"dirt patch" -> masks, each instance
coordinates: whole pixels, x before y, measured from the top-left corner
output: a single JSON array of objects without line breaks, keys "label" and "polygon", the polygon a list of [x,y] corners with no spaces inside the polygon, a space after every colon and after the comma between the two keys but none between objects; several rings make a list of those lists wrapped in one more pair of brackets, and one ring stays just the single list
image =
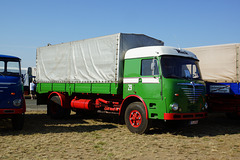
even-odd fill
[{"label": "dirt patch", "polygon": [[49,118],[45,112],[36,112],[32,111],[26,113],[25,125],[23,131],[12,131],[10,127],[10,123],[4,120],[5,126],[0,128],[0,159],[89,159],[239,159],[240,155],[240,121],[227,119],[224,115],[220,114],[210,115],[208,119],[201,121],[199,125],[189,126],[178,131],[164,132],[160,129],[156,128],[151,130],[149,134],[140,135],[130,133],[125,125],[121,125],[117,123],[116,119],[112,121],[112,117],[88,118],[79,116],[72,114],[69,119],[61,120],[54,120]]}]

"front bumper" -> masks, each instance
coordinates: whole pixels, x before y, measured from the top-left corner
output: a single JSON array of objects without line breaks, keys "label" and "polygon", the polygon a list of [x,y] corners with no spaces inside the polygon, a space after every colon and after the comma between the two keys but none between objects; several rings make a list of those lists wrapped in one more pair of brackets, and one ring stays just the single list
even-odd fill
[{"label": "front bumper", "polygon": [[18,109],[0,109],[0,116],[3,115],[16,114],[21,114],[26,112],[26,108],[22,108]]},{"label": "front bumper", "polygon": [[197,113],[164,113],[164,120],[190,120],[199,119],[203,119],[207,117],[207,112],[201,112]]}]

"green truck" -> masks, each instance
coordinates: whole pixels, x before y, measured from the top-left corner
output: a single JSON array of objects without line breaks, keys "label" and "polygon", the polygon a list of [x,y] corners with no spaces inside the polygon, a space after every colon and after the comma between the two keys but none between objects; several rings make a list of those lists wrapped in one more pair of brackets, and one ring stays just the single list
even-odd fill
[{"label": "green truck", "polygon": [[37,48],[37,74],[36,78],[37,82],[37,104],[47,104],[47,111],[50,116],[54,118],[61,118],[69,116],[71,110],[77,112],[101,112],[117,114],[124,121],[131,132],[141,134],[147,132],[151,126],[159,120],[163,122],[172,121],[187,121],[193,124],[198,123],[198,120],[206,117],[207,104],[205,98],[205,84],[201,77],[197,57],[192,53],[188,51],[171,47],[166,47],[162,41],[142,34],[131,34],[120,33],[111,35],[83,40]]}]

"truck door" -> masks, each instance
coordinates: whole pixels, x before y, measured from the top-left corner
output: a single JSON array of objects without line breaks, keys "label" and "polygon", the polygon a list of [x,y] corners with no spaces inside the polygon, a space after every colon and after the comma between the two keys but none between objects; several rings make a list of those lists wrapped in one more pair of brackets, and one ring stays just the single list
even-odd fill
[{"label": "truck door", "polygon": [[135,90],[136,94],[140,96],[145,99],[156,99],[160,100],[161,96],[161,82],[159,74],[159,60],[156,58],[149,58],[147,59],[142,59],[141,62],[141,71],[138,85],[136,85]]}]

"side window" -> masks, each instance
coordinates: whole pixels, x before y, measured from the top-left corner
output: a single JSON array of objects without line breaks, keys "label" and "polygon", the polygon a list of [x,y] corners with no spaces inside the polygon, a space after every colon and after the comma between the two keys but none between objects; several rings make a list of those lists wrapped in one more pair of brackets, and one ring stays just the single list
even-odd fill
[{"label": "side window", "polygon": [[4,61],[0,61],[0,72],[4,72]]},{"label": "side window", "polygon": [[158,75],[159,73],[159,69],[158,64],[156,59],[144,59],[143,61],[142,59],[141,66],[141,75],[144,76]]}]

